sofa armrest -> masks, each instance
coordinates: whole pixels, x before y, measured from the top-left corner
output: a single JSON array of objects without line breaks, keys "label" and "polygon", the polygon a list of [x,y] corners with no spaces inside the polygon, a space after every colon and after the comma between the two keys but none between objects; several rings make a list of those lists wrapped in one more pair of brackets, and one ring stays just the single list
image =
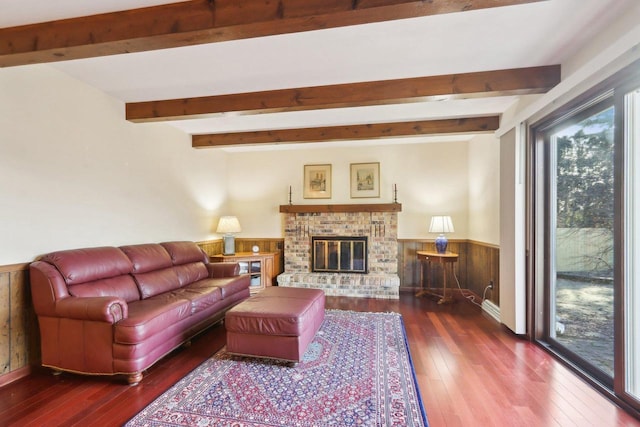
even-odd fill
[{"label": "sofa armrest", "polygon": [[107,296],[108,297],[69,297],[58,300],[55,304],[55,311],[57,317],[81,320],[100,321],[113,324],[127,317],[128,315],[128,306],[126,301],[120,298]]},{"label": "sofa armrest", "polygon": [[209,272],[209,277],[214,278],[220,278],[238,276],[240,273],[240,268],[239,263],[233,262],[221,262],[217,263],[212,263],[206,264]]}]

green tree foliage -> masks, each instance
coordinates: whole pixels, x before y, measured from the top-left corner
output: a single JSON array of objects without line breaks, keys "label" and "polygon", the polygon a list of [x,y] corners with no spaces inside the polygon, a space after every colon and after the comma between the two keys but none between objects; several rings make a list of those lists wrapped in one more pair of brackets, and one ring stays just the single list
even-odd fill
[{"label": "green tree foliage", "polygon": [[604,228],[609,230],[613,229],[614,177],[613,146],[614,108],[609,108],[557,134],[557,196],[557,227],[562,228]]}]

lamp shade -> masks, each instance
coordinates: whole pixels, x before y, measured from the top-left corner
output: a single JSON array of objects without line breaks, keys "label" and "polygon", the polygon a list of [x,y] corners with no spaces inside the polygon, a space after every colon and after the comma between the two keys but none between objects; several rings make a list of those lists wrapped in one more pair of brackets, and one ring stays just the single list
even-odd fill
[{"label": "lamp shade", "polygon": [[216,232],[218,233],[225,234],[239,233],[241,230],[240,224],[236,216],[222,216],[219,221]]},{"label": "lamp shade", "polygon": [[449,233],[454,232],[453,224],[450,216],[432,216],[429,231],[431,233]]}]

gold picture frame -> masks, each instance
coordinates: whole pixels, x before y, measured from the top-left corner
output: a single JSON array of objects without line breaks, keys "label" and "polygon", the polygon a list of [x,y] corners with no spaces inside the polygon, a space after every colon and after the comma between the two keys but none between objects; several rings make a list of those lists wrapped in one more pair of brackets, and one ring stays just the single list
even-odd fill
[{"label": "gold picture frame", "polygon": [[351,198],[380,198],[380,165],[378,161],[373,163],[353,163],[350,165],[351,187]]},{"label": "gold picture frame", "polygon": [[311,165],[304,165],[303,196],[306,199],[327,199],[331,198],[332,183],[331,176],[332,172],[331,168],[331,164],[313,164]]}]

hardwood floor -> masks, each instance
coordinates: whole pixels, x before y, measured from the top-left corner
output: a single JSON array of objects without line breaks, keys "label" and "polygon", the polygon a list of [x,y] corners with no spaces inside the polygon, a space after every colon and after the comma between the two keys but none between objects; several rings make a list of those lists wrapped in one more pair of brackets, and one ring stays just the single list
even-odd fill
[{"label": "hardwood floor", "polygon": [[[640,426],[640,422],[592,389],[539,347],[516,337],[468,301],[460,301],[451,305],[440,306],[427,297],[415,299],[411,294],[402,294],[400,301],[327,297],[327,308],[363,311],[395,311],[403,315],[411,352],[424,405],[431,426]],[[140,385],[135,387],[126,386],[122,378],[95,378],[69,374],[53,376],[49,370],[39,369],[32,375],[0,388],[0,426],[120,426],[173,384],[224,345],[224,328],[219,326],[211,329],[193,341],[191,347],[178,349],[151,368]]]}]

